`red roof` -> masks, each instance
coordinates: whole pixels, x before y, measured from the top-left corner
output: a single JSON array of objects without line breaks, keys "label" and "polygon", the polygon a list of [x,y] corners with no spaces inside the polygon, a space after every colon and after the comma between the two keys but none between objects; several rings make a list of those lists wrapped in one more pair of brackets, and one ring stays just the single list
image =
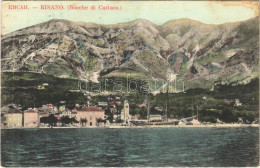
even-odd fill
[{"label": "red roof", "polygon": [[23,112],[25,113],[36,113],[38,112],[32,109],[30,109],[25,111]]},{"label": "red roof", "polygon": [[93,106],[88,106],[89,107],[87,107],[87,106],[83,107],[77,111],[103,111],[103,110]]}]

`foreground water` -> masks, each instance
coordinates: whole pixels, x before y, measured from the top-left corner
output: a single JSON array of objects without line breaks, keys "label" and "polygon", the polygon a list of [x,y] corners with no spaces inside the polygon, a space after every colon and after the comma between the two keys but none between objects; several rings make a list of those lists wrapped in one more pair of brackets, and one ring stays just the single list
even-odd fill
[{"label": "foreground water", "polygon": [[259,160],[259,128],[158,128],[156,129],[28,129],[6,130],[1,130],[1,158],[2,166],[84,166],[97,166],[101,167],[108,166],[150,166],[154,167],[163,166],[236,166],[258,166]]}]

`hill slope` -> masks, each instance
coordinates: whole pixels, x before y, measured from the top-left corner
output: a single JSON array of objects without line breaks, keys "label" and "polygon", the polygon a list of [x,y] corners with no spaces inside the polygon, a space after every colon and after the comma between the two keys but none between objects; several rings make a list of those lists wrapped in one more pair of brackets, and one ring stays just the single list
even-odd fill
[{"label": "hill slope", "polygon": [[2,71],[20,71],[44,73],[53,75],[64,78],[74,78],[84,80],[91,80],[97,83],[99,76],[125,76],[127,72],[135,73],[138,78],[145,79],[155,79],[166,80],[170,74],[176,74],[186,82],[186,87],[191,88],[203,87],[210,88],[217,84],[240,84],[247,83],[254,78],[259,77],[259,39],[259,22],[258,18],[253,18],[246,21],[216,25],[209,25],[197,21],[186,19],[173,20],[161,25],[157,25],[145,20],[140,19],[126,23],[111,25],[103,25],[91,23],[86,23],[63,20],[52,20],[10,33],[2,37],[2,50],[1,67]]}]

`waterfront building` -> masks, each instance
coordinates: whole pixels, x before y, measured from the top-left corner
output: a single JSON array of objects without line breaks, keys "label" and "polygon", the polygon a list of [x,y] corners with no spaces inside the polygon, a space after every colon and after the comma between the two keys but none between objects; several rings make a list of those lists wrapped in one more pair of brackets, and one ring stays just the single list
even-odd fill
[{"label": "waterfront building", "polygon": [[86,106],[77,110],[76,118],[78,122],[79,121],[81,126],[85,127],[86,126],[91,126],[89,127],[96,126],[104,126],[104,123],[100,122],[100,118],[101,120],[105,120],[104,119],[105,112],[102,109],[92,106]]},{"label": "waterfront building", "polygon": [[7,115],[9,110],[13,108],[20,109],[22,108],[20,107],[15,104],[10,104],[2,107],[1,108],[1,128],[6,128],[7,126],[6,115]]},{"label": "waterfront building", "polygon": [[19,110],[15,108],[13,108],[9,110],[6,116],[7,127],[10,128],[19,128],[23,127],[23,113]]},{"label": "waterfront building", "polygon": [[39,114],[36,110],[32,109],[30,109],[25,111],[24,112],[24,127],[27,128],[31,128],[38,127],[40,123],[40,118]]}]

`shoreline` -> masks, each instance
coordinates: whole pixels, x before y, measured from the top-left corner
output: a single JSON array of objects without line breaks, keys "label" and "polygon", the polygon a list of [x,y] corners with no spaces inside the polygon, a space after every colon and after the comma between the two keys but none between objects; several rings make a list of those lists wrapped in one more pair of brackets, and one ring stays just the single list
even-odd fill
[{"label": "shoreline", "polygon": [[51,127],[45,127],[27,128],[0,128],[3,129],[83,129],[87,128],[96,129],[136,129],[155,128],[241,128],[252,127],[257,128],[255,127],[260,127],[260,124],[210,124],[206,125],[153,125],[135,126],[118,126],[114,125],[102,127]]},{"label": "shoreline", "polygon": [[259,127],[260,125],[258,124],[212,124],[208,125],[153,125],[137,126],[111,126],[108,128],[112,129],[129,128],[238,128],[255,127]]}]

